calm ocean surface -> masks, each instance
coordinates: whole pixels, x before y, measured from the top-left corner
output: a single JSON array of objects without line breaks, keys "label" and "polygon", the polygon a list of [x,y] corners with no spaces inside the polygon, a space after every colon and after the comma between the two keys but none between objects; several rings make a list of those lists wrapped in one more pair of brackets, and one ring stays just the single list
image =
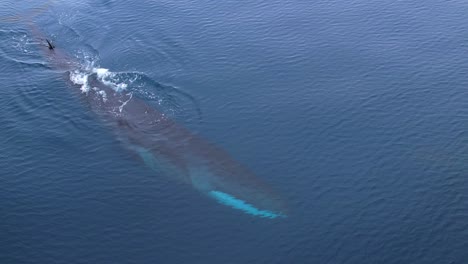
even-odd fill
[{"label": "calm ocean surface", "polygon": [[[226,1],[106,0],[86,1],[58,0],[49,2],[0,0],[0,264],[33,263],[334,263],[411,263],[468,264],[468,1],[450,1],[330,1],[278,0]],[[192,133],[228,153],[236,162],[250,169],[265,186],[246,186],[260,192],[269,187],[278,194],[267,201],[250,192],[256,203],[237,199],[235,186],[232,193],[210,192],[212,199],[189,184],[184,184],[151,169],[132,153],[98,117],[87,101],[82,79],[106,73],[111,84],[137,96],[175,122]],[[282,209],[286,217],[259,217],[256,201]],[[49,38],[66,57],[55,60],[46,49],[43,37]],[[183,155],[176,146],[166,144],[171,155]],[[57,63],[65,60],[76,63],[71,69]],[[78,75],[73,67],[88,70],[88,75]],[[218,162],[221,157],[216,151],[209,162]],[[243,181],[243,175],[236,175],[231,182]],[[179,164],[175,170],[191,169]]]}]

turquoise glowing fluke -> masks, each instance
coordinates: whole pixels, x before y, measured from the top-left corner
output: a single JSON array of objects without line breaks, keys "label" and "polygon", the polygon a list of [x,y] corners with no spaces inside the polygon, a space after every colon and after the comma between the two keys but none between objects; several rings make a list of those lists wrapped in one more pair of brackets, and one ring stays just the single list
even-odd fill
[{"label": "turquoise glowing fluke", "polygon": [[212,191],[208,194],[220,203],[227,206],[240,210],[244,212],[255,216],[269,218],[286,217],[285,215],[268,210],[263,210],[259,209],[248,203],[229,194],[219,191]]}]

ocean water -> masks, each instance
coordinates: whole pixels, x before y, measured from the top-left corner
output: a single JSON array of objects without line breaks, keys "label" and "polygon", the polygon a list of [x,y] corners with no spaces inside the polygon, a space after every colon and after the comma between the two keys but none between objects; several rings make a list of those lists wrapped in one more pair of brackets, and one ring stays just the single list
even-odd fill
[{"label": "ocean water", "polygon": [[[344,1],[261,0],[245,1],[116,1],[112,0],[86,1],[57,0],[48,2],[1,0],[0,13],[0,263],[425,263],[468,264],[468,1]],[[145,147],[129,148],[98,114],[90,98],[95,82],[125,94],[130,93],[177,124],[177,129],[131,138],[139,142],[140,138],[175,137],[180,133],[202,139],[193,149],[183,148],[177,140],[159,150],[169,158],[187,156],[190,161],[200,159],[207,164],[225,163],[224,152],[236,162],[217,171],[187,165],[188,161],[177,161],[168,174]],[[256,176],[234,175],[228,180],[218,176],[241,166]],[[207,157],[189,156],[184,150],[205,154],[206,147],[217,146]],[[44,38],[50,39],[57,48],[48,52]],[[207,190],[213,184],[231,191]],[[182,183],[189,174],[190,184]],[[209,172],[216,175],[207,180]]]}]

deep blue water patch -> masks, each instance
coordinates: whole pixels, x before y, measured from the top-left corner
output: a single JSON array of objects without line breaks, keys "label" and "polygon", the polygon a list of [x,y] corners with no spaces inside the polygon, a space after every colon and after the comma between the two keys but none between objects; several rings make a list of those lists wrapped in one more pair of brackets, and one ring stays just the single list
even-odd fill
[{"label": "deep blue water patch", "polygon": [[[59,1],[47,2],[5,0],[0,6],[0,235],[0,263],[418,263],[462,264],[468,261],[468,73],[468,4],[463,1],[265,1],[152,1]],[[40,51],[44,42],[31,32],[30,22],[35,25],[61,50],[87,67],[105,69],[122,79],[136,95],[197,135],[218,146],[272,187],[288,208],[287,218],[256,207],[228,192],[213,191],[210,196],[226,206],[222,206],[187,186],[167,179],[156,167],[152,171],[102,123],[80,97],[80,85],[72,85],[67,70],[52,66]],[[158,164],[148,152],[141,151],[147,163]]]}]

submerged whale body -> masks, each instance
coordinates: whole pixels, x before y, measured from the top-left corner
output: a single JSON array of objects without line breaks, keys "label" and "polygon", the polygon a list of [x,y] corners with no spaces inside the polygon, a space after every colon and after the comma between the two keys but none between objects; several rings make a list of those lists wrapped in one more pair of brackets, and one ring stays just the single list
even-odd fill
[{"label": "submerged whale body", "polygon": [[[172,120],[155,108],[146,103],[143,99],[124,89],[120,89],[105,79],[109,72],[105,69],[94,68],[86,70],[80,69],[80,65],[66,56],[51,43],[47,40],[48,46],[44,48],[44,52],[53,67],[66,70],[73,86],[81,89],[81,95],[93,111],[114,133],[127,149],[136,154],[149,169],[189,185],[201,193],[223,205],[253,216],[265,218],[287,217],[285,207],[279,196],[266,184],[259,179],[248,169],[237,162],[226,152],[217,146],[192,133],[186,128]],[[33,33],[38,37],[45,39],[35,25],[30,25]]]}]

